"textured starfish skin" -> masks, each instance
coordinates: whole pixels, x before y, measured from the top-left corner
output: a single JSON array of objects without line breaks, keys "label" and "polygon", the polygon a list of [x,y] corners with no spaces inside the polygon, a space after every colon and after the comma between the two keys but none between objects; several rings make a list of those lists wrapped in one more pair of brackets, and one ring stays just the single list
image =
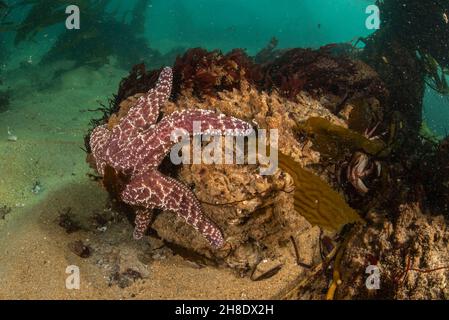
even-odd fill
[{"label": "textured starfish skin", "polygon": [[224,238],[218,227],[203,213],[200,203],[192,192],[179,181],[163,175],[158,171],[158,167],[175,142],[171,141],[171,135],[174,129],[181,129],[193,135],[193,121],[199,121],[202,134],[217,133],[225,135],[245,135],[252,129],[249,124],[241,120],[206,110],[187,110],[173,113],[163,118],[160,122],[156,123],[160,108],[168,99],[171,92],[173,75],[171,68],[165,67],[161,73],[155,88],[151,89],[144,96],[140,97],[136,103],[111,131],[104,124],[94,129],[91,135],[90,144],[98,172],[103,175],[106,166],[110,166],[116,170],[130,175],[131,179],[121,194],[122,201],[137,207],[136,215],[135,228],[133,235],[136,239],[142,238],[151,221],[152,216],[151,209],[156,208],[174,211],[204,236],[215,249],[224,246]]}]

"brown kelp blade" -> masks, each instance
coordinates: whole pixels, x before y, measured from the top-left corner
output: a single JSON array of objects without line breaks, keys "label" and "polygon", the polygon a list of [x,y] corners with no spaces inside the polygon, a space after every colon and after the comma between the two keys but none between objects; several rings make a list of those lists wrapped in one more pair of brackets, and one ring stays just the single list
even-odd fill
[{"label": "brown kelp blade", "polygon": [[349,206],[341,195],[335,191],[324,181],[312,173],[304,169],[290,157],[279,152],[279,167],[293,178],[295,184],[294,197],[294,206],[297,212],[303,216],[313,225],[317,225],[325,229],[333,231],[337,231],[346,224],[363,221],[356,211]]},{"label": "brown kelp blade", "polygon": [[322,154],[333,157],[337,157],[344,150],[351,152],[362,150],[371,155],[376,155],[380,156],[386,148],[386,146],[384,142],[378,139],[372,140],[357,132],[332,123],[326,119],[318,117],[312,117],[303,123],[298,124],[298,129],[304,132],[311,138],[314,143],[314,147]]}]

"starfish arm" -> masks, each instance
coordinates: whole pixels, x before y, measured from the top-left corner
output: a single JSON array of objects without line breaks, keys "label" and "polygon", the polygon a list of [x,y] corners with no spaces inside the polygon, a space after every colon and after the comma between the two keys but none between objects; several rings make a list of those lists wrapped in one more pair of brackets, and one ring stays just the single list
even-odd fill
[{"label": "starfish arm", "polygon": [[104,169],[106,165],[105,157],[105,153],[106,147],[110,138],[111,132],[107,129],[105,125],[97,127],[92,131],[89,142],[92,152],[92,154],[95,160],[97,170],[102,176],[104,173]]},{"label": "starfish arm", "polygon": [[171,67],[165,67],[160,74],[155,87],[151,89],[144,95],[139,98],[135,105],[131,107],[126,116],[121,119],[118,125],[115,126],[112,131],[112,140],[121,143],[126,140],[122,138],[132,136],[137,132],[146,129],[156,122],[159,114],[160,106],[166,103],[171,93],[173,76]]},{"label": "starfish arm", "polygon": [[134,239],[138,240],[142,238],[144,235],[150,224],[152,218],[152,214],[151,209],[138,209],[136,211],[135,224],[135,228],[133,234]]},{"label": "starfish arm", "polygon": [[174,211],[196,230],[200,232],[203,236],[214,248],[218,248],[222,247],[224,243],[224,239],[220,230],[203,212],[200,203],[192,192],[184,185],[179,181],[163,175],[159,172],[155,170],[151,170],[145,173],[135,176],[125,188],[122,194],[122,200],[129,204],[147,208],[151,208],[156,207],[165,210]]},{"label": "starfish arm", "polygon": [[[179,112],[175,112],[162,119],[154,129],[139,134],[134,142],[133,149],[134,154],[140,154],[142,168],[136,167],[137,171],[152,166],[158,166],[163,159],[176,142],[171,135],[175,132],[181,130],[190,135],[203,134],[207,134],[230,135],[234,136],[241,135],[247,135],[252,129],[251,125],[246,122],[234,117],[231,117],[216,113],[210,110],[195,109],[193,110],[184,110]],[[198,125],[199,132],[194,132],[195,121]]]}]

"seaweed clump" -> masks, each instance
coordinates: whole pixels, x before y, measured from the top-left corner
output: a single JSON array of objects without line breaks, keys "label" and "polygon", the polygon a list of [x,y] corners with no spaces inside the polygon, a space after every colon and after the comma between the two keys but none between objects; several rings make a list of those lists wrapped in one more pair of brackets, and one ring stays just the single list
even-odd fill
[{"label": "seaweed clump", "polygon": [[380,99],[386,97],[386,90],[376,73],[371,71],[357,61],[341,55],[335,55],[332,49],[337,45],[328,45],[317,50],[297,48],[284,51],[280,56],[271,61],[264,64],[262,68],[263,80],[260,88],[269,90],[275,88],[283,95],[291,99],[295,97],[300,91],[305,91],[311,93],[316,97],[327,95],[337,99],[336,103],[333,107],[337,113],[346,101],[351,99],[373,97]]},{"label": "seaweed clump", "polygon": [[48,0],[40,1],[25,1],[19,3],[23,6],[31,6],[30,10],[18,28],[15,39],[16,46],[24,41],[32,40],[41,30],[54,25],[62,24],[66,20],[65,8],[69,5],[77,5],[82,13],[82,27],[78,30],[68,30],[64,28],[49,52],[45,54],[41,61],[44,65],[57,59],[66,59],[74,61],[79,65],[89,65],[98,67],[108,63],[111,56],[116,57],[119,65],[127,69],[137,61],[151,60],[156,62],[161,56],[159,52],[150,48],[144,37],[144,16],[150,0],[138,0],[131,12],[131,19],[127,19],[127,12],[120,17],[117,11],[109,12],[108,7],[109,1],[80,0],[76,1],[67,1],[63,0],[57,1]]},{"label": "seaweed clump", "polygon": [[[386,0],[377,2],[382,13],[382,28],[369,37],[361,40],[367,44],[360,57],[375,69],[383,80],[390,93],[386,101],[385,118],[380,128],[389,131],[391,150],[391,160],[396,163],[397,177],[412,189],[414,194],[411,198],[424,204],[429,208],[448,212],[447,206],[442,199],[447,199],[447,189],[444,185],[444,164],[445,158],[439,150],[441,149],[437,141],[432,141],[422,135],[423,113],[423,103],[426,86],[443,95],[449,95],[449,87],[447,81],[448,68],[447,49],[449,45],[449,26],[448,22],[449,6],[447,1],[431,0],[424,2],[417,0]],[[442,171],[443,175],[435,175],[436,170]]]},{"label": "seaweed clump", "polygon": [[443,0],[429,0],[424,2],[419,0],[390,0],[379,3],[382,13],[382,19],[383,27],[393,33],[389,37],[401,39],[401,41],[409,50],[417,50],[422,54],[426,54],[431,56],[443,67],[449,67],[449,60],[447,54],[447,45],[449,42],[449,26],[448,21],[449,7],[447,1]]},{"label": "seaweed clump", "polygon": [[449,26],[448,22],[449,6],[446,0],[430,0],[425,2],[418,0],[386,0],[377,2],[381,12],[382,28],[367,38],[362,40],[366,45],[360,57],[376,70],[390,92],[387,103],[389,107],[386,116],[386,122],[392,122],[396,118],[401,117],[403,134],[397,136],[398,140],[397,157],[419,158],[416,146],[419,142],[419,132],[422,121],[422,114],[423,100],[426,84],[441,94],[449,94],[449,88],[445,78],[448,68],[447,49],[449,45]]},{"label": "seaweed clump", "polygon": [[[346,102],[361,98],[377,97],[382,100],[387,94],[385,88],[375,72],[359,62],[344,56],[334,55],[332,50],[335,46],[327,46],[317,50],[296,48],[284,50],[274,50],[277,42],[272,40],[269,53],[262,53],[263,58],[259,55],[254,58],[247,55],[243,50],[235,49],[225,55],[218,50],[209,52],[201,48],[191,49],[177,59],[174,66],[175,78],[175,92],[190,90],[195,96],[210,95],[226,90],[240,89],[243,81],[254,86],[259,90],[276,91],[282,96],[293,101],[302,90],[316,97],[327,95],[327,99],[336,101],[332,107],[337,112]],[[263,63],[256,63],[263,60]]]},{"label": "seaweed clump", "polygon": [[259,80],[258,66],[253,61],[242,49],[235,49],[228,53],[224,54],[217,50],[213,51],[208,51],[201,48],[195,48],[187,51],[183,56],[176,59],[174,66],[174,90],[175,94],[180,92],[189,91],[195,96],[200,97],[203,95],[213,96],[220,92],[225,90],[230,91],[234,89],[240,89],[243,80],[252,83]]}]

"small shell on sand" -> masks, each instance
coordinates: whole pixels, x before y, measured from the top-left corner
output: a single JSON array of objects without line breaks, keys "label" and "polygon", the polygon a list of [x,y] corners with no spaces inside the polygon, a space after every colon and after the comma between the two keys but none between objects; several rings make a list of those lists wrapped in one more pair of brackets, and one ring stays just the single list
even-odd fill
[{"label": "small shell on sand", "polygon": [[13,135],[8,135],[8,136],[7,140],[11,142],[16,142],[18,140],[17,136]]},{"label": "small shell on sand", "polygon": [[9,128],[9,126],[7,130],[8,136],[7,140],[12,142],[16,142],[18,139],[16,135],[12,134],[12,133]]}]

